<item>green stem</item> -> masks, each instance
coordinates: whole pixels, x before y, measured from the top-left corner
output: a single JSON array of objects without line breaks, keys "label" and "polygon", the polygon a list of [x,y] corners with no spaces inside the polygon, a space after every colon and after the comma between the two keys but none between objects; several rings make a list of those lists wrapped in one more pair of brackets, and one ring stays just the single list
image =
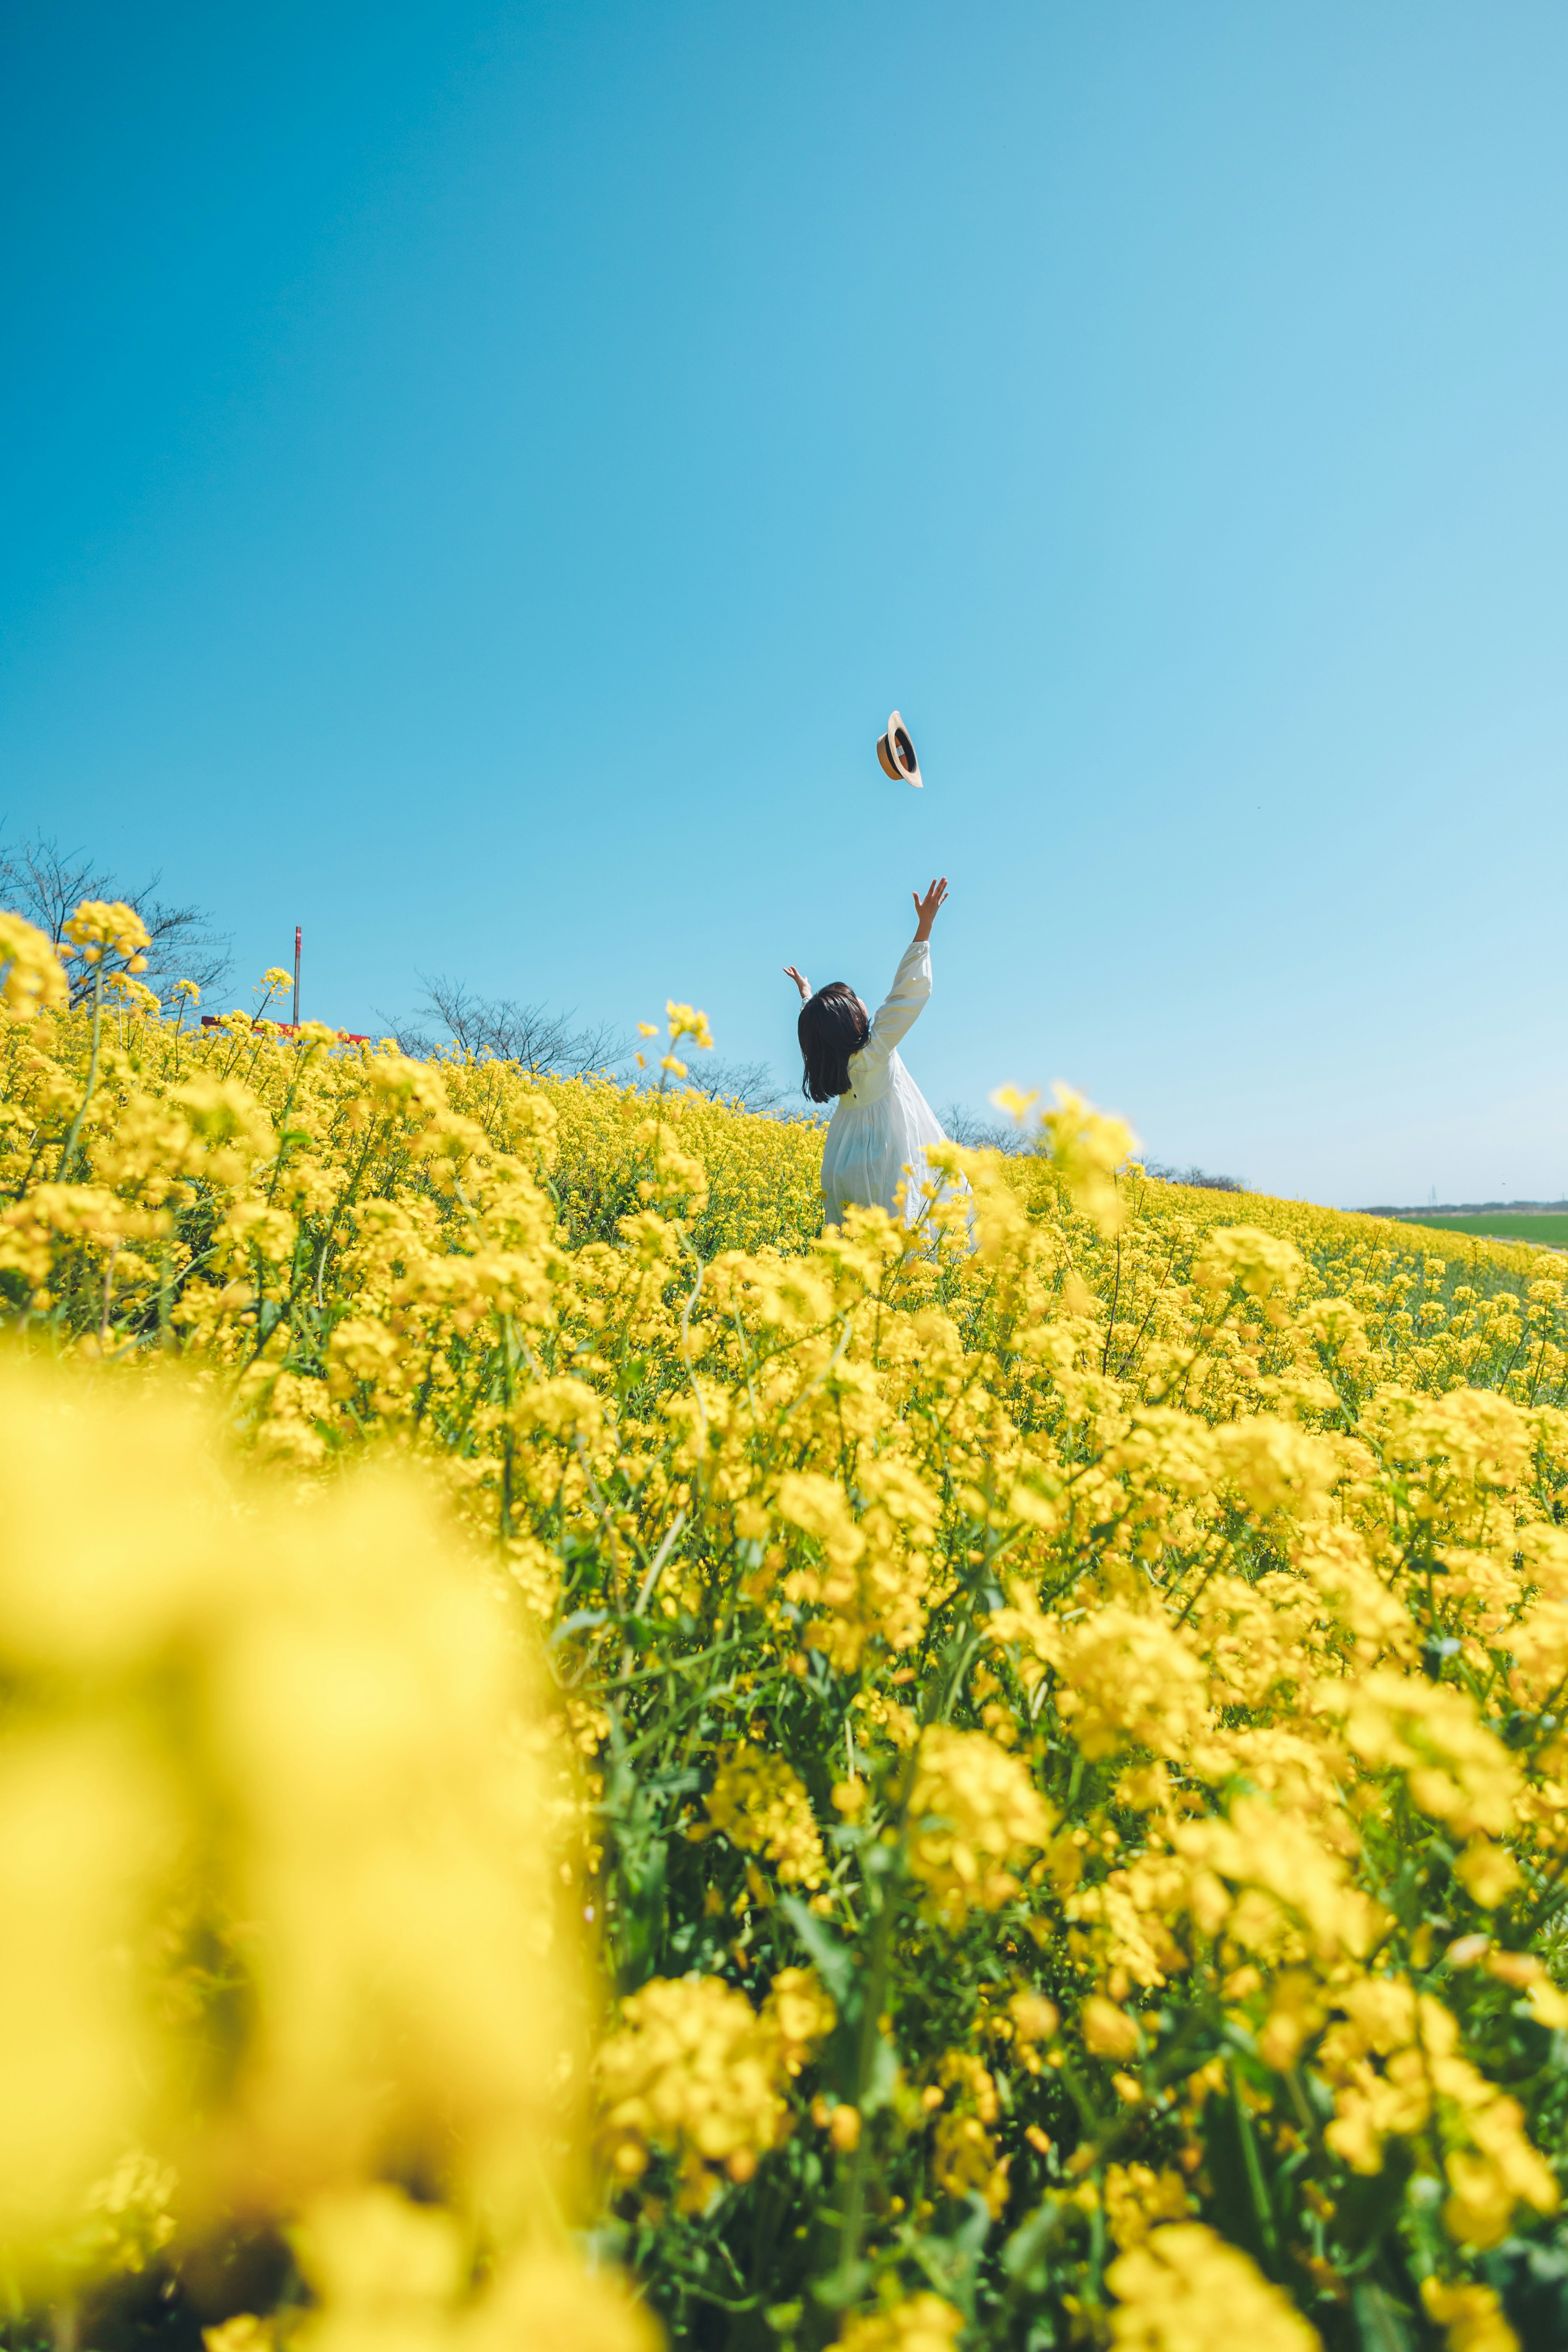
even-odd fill
[{"label": "green stem", "polygon": [[84,1093],[68,1130],[55,1180],[57,1183],[65,1181],[75,1156],[85,1115],[96,1087],[100,1048],[103,970],[101,961],[94,969],[91,1035],[89,1065]]},{"label": "green stem", "polygon": [[851,2157],[841,2227],[837,2265],[840,2275],[846,2278],[858,2257],[864,2221],[869,2142],[863,2112],[864,2100],[872,2077],[888,1975],[896,1887],[886,1883],[873,1931],[862,2018],[857,2050],[854,2085],[855,2105],[861,2117],[860,2132]]}]

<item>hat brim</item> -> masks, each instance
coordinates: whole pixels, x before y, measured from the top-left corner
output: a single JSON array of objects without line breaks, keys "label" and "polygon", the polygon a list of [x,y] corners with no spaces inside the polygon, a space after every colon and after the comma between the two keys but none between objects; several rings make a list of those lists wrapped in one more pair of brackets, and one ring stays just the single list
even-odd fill
[{"label": "hat brim", "polygon": [[[878,741],[878,755],[884,771],[892,780],[905,782],[916,788],[922,788],[922,780],[911,739],[899,711],[895,710],[889,716],[887,731]],[[906,766],[895,746],[900,737],[910,754],[910,764]]]}]

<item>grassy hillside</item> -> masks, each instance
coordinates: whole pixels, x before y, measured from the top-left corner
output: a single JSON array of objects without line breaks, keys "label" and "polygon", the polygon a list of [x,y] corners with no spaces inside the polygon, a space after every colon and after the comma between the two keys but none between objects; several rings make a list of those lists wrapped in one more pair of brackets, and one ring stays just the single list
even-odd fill
[{"label": "grassy hillside", "polygon": [[1568,1248],[1568,1213],[1488,1212],[1468,1214],[1444,1215],[1435,1212],[1430,1217],[1409,1220],[1422,1228],[1467,1233],[1479,1236]]},{"label": "grassy hillside", "polygon": [[[0,1884],[31,1801],[13,1767],[30,1724],[148,1724],[187,1792],[179,1848],[99,1837],[80,1807],[79,1941],[120,1914],[96,1895],[132,1851],[144,1943],[115,1931],[145,2000],[135,2064],[97,2009],[93,2043],[121,2090],[96,2141],[106,2179],[129,2137],[152,2168],[115,2231],[89,2227],[85,2155],[14,2231],[26,2312],[61,2296],[165,2336],[248,2312],[260,2339],[406,2332],[423,2343],[510,2329],[515,2341],[853,2348],[1266,2346],[1499,2351],[1568,2339],[1568,1995],[1559,1987],[1568,1770],[1568,1266],[1525,1246],[1148,1181],[1124,1161],[1125,1135],[1086,1105],[1048,1115],[1037,1154],[1019,1160],[949,1151],[973,1200],[927,1202],[914,1245],[879,1212],[821,1234],[814,1193],[819,1137],[678,1093],[581,1084],[281,1038],[238,1018],[197,1043],[131,1009],[91,1016],[17,1002],[1,1029],[0,1277],[27,1384],[13,1439],[10,1618],[0,1628],[26,1705],[0,1758]],[[237,1552],[276,1562],[284,1626],[332,1625],[330,1667],[280,1682],[274,1709],[193,1660],[327,1655],[283,1633],[264,1579],[162,1631],[171,1560],[200,1550],[179,1514],[172,1439],[136,1434],[162,1365],[210,1433],[182,1423],[192,1493]],[[494,1726],[500,1701],[466,1633],[449,1651],[406,1544],[447,1542],[487,1598],[532,1793],[498,1793],[464,1723]],[[516,1964],[510,1919],[534,1906],[539,1951],[598,1986],[590,2067]],[[92,1529],[111,1653],[46,1604],[62,1529]],[[63,2055],[45,2063],[0,2039],[0,2106],[27,2116],[82,2106]],[[230,1748],[294,1794],[264,1815],[237,1805]],[[370,2036],[332,2105],[303,2056]],[[423,1818],[490,1825],[396,1847],[395,1904],[374,1857]],[[391,1780],[364,1742],[399,1759],[417,1721],[426,1780]],[[94,1959],[58,1995],[66,2024],[98,2000]],[[296,2251],[250,2268],[225,2254],[243,2213],[247,2241]],[[555,2105],[508,2053],[549,2046]],[[701,1017],[672,1007],[669,1058],[691,1052]],[[497,2037],[499,2084],[488,2105],[476,2017]],[[290,1721],[314,1761],[289,1779]]]}]

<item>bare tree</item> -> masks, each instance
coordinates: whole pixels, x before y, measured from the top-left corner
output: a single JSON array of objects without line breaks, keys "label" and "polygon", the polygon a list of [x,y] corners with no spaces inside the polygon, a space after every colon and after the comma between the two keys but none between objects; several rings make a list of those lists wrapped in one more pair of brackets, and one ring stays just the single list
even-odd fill
[{"label": "bare tree", "polygon": [[756,1114],[776,1114],[786,1107],[786,1099],[767,1061],[715,1060],[709,1053],[679,1055],[687,1063],[688,1076],[678,1083],[708,1099],[730,1103]]},{"label": "bare tree", "polygon": [[1144,1164],[1146,1174],[1159,1181],[1179,1184],[1196,1189],[1205,1189],[1228,1192],[1243,1192],[1248,1189],[1246,1181],[1238,1177],[1207,1171],[1195,1165],[1182,1169],[1152,1160]]},{"label": "bare tree", "polygon": [[1008,1156],[1026,1156],[1039,1150],[1037,1139],[1014,1122],[987,1121],[957,1101],[948,1105],[941,1115],[942,1128],[950,1139],[968,1149],[991,1149]]},{"label": "bare tree", "polygon": [[[63,853],[55,838],[39,835],[25,839],[12,851],[0,850],[0,903],[24,915],[59,947],[69,915],[85,900],[119,901],[133,907],[149,934],[144,979],[156,990],[184,977],[193,981],[205,992],[220,986],[231,971],[230,936],[211,929],[211,918],[200,908],[171,906],[155,895],[163,875],[156,871],[140,889],[132,889],[79,849]],[[91,971],[80,962],[66,964],[72,1003],[79,1002],[91,987]]]},{"label": "bare tree", "polygon": [[607,1023],[572,1029],[570,1013],[559,1016],[542,1005],[479,996],[465,983],[441,975],[419,975],[426,995],[411,1022],[389,1023],[405,1052],[429,1056],[450,1042],[477,1059],[511,1062],[533,1075],[580,1076],[610,1067],[624,1051],[624,1037]]}]

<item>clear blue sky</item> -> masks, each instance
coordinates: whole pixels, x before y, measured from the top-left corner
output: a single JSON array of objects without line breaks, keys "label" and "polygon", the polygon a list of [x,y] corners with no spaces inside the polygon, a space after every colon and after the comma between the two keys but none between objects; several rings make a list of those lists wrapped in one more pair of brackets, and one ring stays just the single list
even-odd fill
[{"label": "clear blue sky", "polygon": [[[1568,690],[1568,16],[1556,5],[991,0],[983,7],[805,0],[210,5],[13,0],[0,19],[3,296],[0,792],[8,839],[39,824],[217,912],[248,977],[307,930],[307,1011],[360,1028],[416,1002],[421,968],[631,1024],[675,993],[706,1006],[723,1053],[795,1067],[789,960],[875,996],[908,936],[910,886],[948,873],[933,1001],[906,1055],[933,1102],[1062,1076],[1130,1117],[1152,1150],[1339,1202],[1568,1192],[1563,956]],[[910,719],[929,781],[920,795],[880,776],[872,744],[893,703]]]}]

